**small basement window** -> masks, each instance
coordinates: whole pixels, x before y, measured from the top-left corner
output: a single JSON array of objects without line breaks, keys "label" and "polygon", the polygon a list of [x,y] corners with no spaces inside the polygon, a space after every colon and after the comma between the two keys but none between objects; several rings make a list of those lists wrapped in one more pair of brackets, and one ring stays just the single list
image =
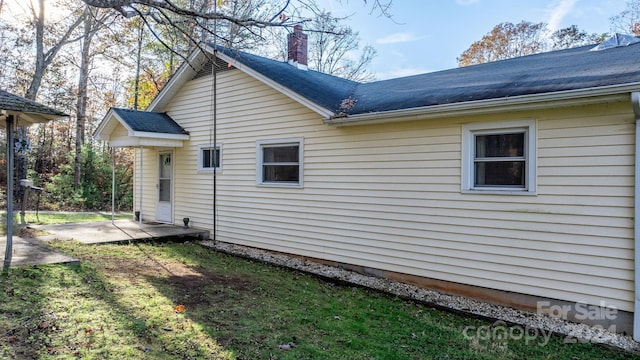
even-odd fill
[{"label": "small basement window", "polygon": [[536,176],[535,121],[517,121],[519,122],[497,123],[469,124],[463,126],[463,151],[462,188],[463,192],[493,192],[536,193]]},{"label": "small basement window", "polygon": [[215,145],[200,145],[198,153],[198,171],[221,171],[221,151],[222,147],[219,143]]},{"label": "small basement window", "polygon": [[303,139],[284,139],[278,140],[258,141],[256,146],[257,168],[257,184],[262,185],[289,186],[302,187],[303,153]]}]

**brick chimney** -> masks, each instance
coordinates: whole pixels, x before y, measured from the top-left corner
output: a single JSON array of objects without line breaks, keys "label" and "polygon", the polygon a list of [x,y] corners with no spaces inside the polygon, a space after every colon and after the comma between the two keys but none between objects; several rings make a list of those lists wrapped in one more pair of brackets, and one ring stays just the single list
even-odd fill
[{"label": "brick chimney", "polygon": [[307,70],[307,49],[308,35],[302,32],[302,26],[298,24],[294,26],[294,32],[289,34],[288,35],[288,63],[300,69]]}]

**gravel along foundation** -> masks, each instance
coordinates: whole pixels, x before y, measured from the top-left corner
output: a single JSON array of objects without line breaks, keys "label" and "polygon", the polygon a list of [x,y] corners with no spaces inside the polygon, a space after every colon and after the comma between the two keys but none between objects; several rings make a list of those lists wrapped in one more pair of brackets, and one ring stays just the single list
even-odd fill
[{"label": "gravel along foundation", "polygon": [[201,245],[226,253],[314,274],[332,280],[370,288],[444,309],[493,320],[494,324],[486,329],[480,328],[464,329],[465,336],[481,337],[486,336],[524,336],[528,334],[538,334],[537,341],[547,341],[552,334],[564,337],[566,342],[593,342],[615,347],[630,351],[640,352],[640,344],[630,337],[595,326],[570,322],[563,319],[526,311],[519,310],[459,296],[444,294],[440,292],[386,279],[378,278],[331,266],[324,265],[295,257],[254,248],[219,242],[201,241]]}]

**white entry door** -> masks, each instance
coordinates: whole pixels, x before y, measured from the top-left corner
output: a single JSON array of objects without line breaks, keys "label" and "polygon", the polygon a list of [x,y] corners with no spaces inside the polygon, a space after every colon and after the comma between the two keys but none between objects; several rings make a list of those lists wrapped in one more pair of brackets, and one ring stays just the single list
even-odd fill
[{"label": "white entry door", "polygon": [[171,223],[173,223],[172,193],[173,188],[172,179],[173,175],[172,156],[172,152],[159,152],[159,158],[158,189],[157,221]]}]

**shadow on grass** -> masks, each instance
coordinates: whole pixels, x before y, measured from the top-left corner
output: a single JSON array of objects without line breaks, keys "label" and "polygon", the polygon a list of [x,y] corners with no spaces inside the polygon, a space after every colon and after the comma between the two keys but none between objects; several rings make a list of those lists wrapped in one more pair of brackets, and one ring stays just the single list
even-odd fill
[{"label": "shadow on grass", "polygon": [[[173,246],[164,249],[167,255],[183,264],[186,270],[180,274],[174,271],[166,275],[146,275],[145,279],[156,286],[160,292],[185,306],[185,316],[202,325],[204,330],[226,348],[233,349],[240,359],[277,359],[411,359],[436,358],[445,353],[445,349],[456,357],[469,358],[474,352],[462,340],[458,328],[449,326],[453,315],[438,313],[432,309],[364,289],[342,286],[320,280],[314,276],[227,255],[197,246]],[[436,313],[440,318],[435,322],[429,320]]]},{"label": "shadow on grass", "polygon": [[[47,276],[61,284],[54,290],[32,290],[42,299],[32,301],[43,315],[49,312],[58,319],[50,318],[56,329],[51,338],[36,335],[37,345],[34,354],[46,359],[47,352],[91,358],[142,358],[155,359],[192,358],[215,359],[236,357],[240,359],[436,359],[493,359],[538,358],[552,359],[587,358],[626,359],[631,355],[582,344],[565,345],[557,338],[544,347],[528,345],[521,341],[510,341],[501,346],[464,339],[461,330],[467,326],[485,326],[490,324],[474,319],[469,319],[364,289],[335,285],[312,276],[227,255],[193,244],[147,244],[86,246],[59,242],[54,247],[82,260],[83,265],[61,273],[47,272],[31,285],[48,284]],[[59,306],[55,295],[70,298]],[[14,291],[13,299],[21,299]]]},{"label": "shadow on grass", "polygon": [[57,358],[61,356],[84,358],[195,359],[232,358],[231,354],[223,349],[213,340],[202,335],[198,328],[174,311],[170,300],[158,299],[152,287],[137,286],[136,281],[113,281],[100,269],[86,264],[78,266],[47,266],[10,270],[0,278],[0,314],[0,358]]},{"label": "shadow on grass", "polygon": [[[490,323],[441,311],[366,289],[338,285],[318,279],[314,276],[227,255],[194,245],[163,246],[161,256],[148,254],[149,258],[161,262],[171,259],[184,265],[184,271],[169,273],[165,276],[146,275],[145,279],[166,296],[185,306],[185,316],[202,325],[204,330],[226,348],[234,350],[240,358],[253,359],[277,358],[282,359],[425,359],[445,358],[452,359],[496,359],[535,358],[556,359],[579,358],[638,359],[638,355],[599,347],[593,344],[564,344],[562,338],[554,338],[548,342],[527,342],[516,339],[505,339],[501,342],[489,341],[471,341],[463,337],[463,329],[469,325],[475,328],[491,326]],[[293,344],[294,348],[282,349],[283,345]]]}]

